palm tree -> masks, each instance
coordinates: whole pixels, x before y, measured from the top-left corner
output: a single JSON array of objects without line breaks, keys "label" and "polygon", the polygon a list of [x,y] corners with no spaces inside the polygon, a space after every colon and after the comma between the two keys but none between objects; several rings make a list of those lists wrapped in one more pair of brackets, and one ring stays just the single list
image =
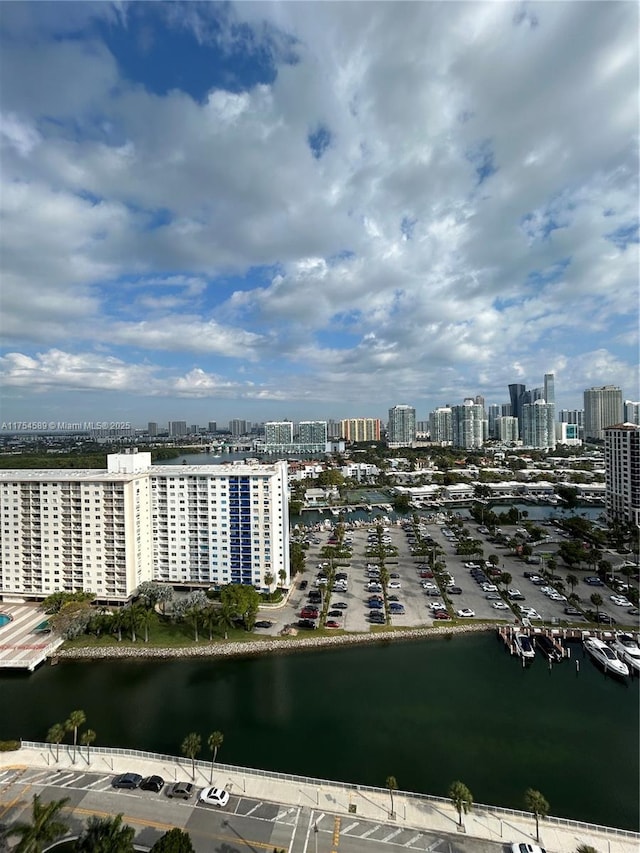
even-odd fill
[{"label": "palm tree", "polygon": [[599,624],[599,607],[603,605],[603,600],[600,594],[596,593],[593,593],[590,598],[591,603],[596,607],[596,620]]},{"label": "palm tree", "polygon": [[76,754],[78,729],[86,720],[86,716],[84,710],[76,710],[71,712],[68,719],[64,725],[65,729],[69,732],[73,731],[74,762],[75,762]]},{"label": "palm tree", "polygon": [[466,785],[460,781],[454,781],[449,790],[449,796],[454,806],[458,812],[459,818],[459,825],[462,826],[462,812],[466,814],[471,810],[473,802],[472,794]]},{"label": "palm tree", "polygon": [[224,640],[228,639],[228,630],[234,626],[235,610],[228,604],[223,603],[218,609],[218,626],[224,631]]},{"label": "palm tree", "polygon": [[96,739],[97,736],[95,731],[91,729],[87,729],[82,735],[80,739],[80,744],[87,747],[87,764],[91,763],[90,762],[89,755],[89,749],[91,745]]},{"label": "palm tree", "polygon": [[140,625],[144,608],[138,605],[130,605],[125,608],[125,617],[131,633],[131,641],[136,643],[137,637],[137,630]]},{"label": "palm tree", "polygon": [[575,853],[598,853],[597,849],[591,845],[584,843],[579,845],[576,849]]},{"label": "palm tree", "polygon": [[263,578],[265,585],[269,588],[269,592],[271,592],[271,586],[274,582],[275,578],[274,574],[270,571],[266,571]]},{"label": "palm tree", "polygon": [[201,612],[201,616],[203,627],[208,628],[209,638],[210,643],[213,639],[213,629],[218,623],[218,608],[212,603],[206,606]]},{"label": "palm tree", "polygon": [[151,849],[151,853],[194,853],[194,850],[189,833],[179,828],[174,827],[157,840]]},{"label": "palm tree", "polygon": [[568,574],[566,580],[571,588],[572,593],[577,585],[579,584],[579,580],[577,576],[573,574]]},{"label": "palm tree", "polygon": [[117,634],[118,643],[122,641],[122,630],[125,619],[125,613],[123,607],[117,607],[112,616],[112,628]]},{"label": "palm tree", "polygon": [[114,817],[107,817],[101,818],[94,816],[90,817],[82,834],[76,843],[75,849],[77,853],[134,853],[133,841],[135,834],[134,828],[122,823],[123,815],[119,814]]},{"label": "palm tree", "polygon": [[536,825],[536,841],[540,842],[539,833],[539,818],[547,816],[550,807],[548,802],[540,791],[529,788],[525,793],[524,801],[526,809],[534,814]]},{"label": "palm tree", "polygon": [[208,746],[212,753],[212,758],[211,777],[210,784],[213,784],[213,763],[215,763],[218,749],[222,745],[224,738],[223,733],[219,731],[216,731],[209,735],[208,742]]},{"label": "palm tree", "polygon": [[63,739],[66,733],[65,726],[59,723],[55,723],[49,730],[46,737],[47,742],[56,744],[56,762],[59,762],[59,746]]},{"label": "palm tree", "polygon": [[182,753],[192,761],[192,779],[195,779],[195,758],[201,750],[202,742],[199,734],[192,732],[187,735],[184,740],[181,747]]},{"label": "palm tree", "polygon": [[395,776],[388,776],[385,784],[390,793],[391,803],[391,816],[395,815],[394,814],[393,795],[393,791],[398,789],[398,785]]},{"label": "palm tree", "polygon": [[279,584],[281,588],[284,584],[286,580],[287,574],[286,570],[283,568],[278,571]]},{"label": "palm tree", "polygon": [[63,821],[58,819],[58,814],[69,800],[68,798],[43,804],[37,794],[33,796],[31,821],[18,822],[9,827],[8,835],[16,835],[21,838],[14,849],[14,853],[40,853],[43,849],[62,835],[67,831],[68,825]]}]

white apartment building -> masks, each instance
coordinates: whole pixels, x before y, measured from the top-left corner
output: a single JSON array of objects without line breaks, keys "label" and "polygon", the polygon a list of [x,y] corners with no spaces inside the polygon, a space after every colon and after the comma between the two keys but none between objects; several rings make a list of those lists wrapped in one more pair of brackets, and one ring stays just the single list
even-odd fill
[{"label": "white apartment building", "polygon": [[466,398],[461,406],[452,406],[452,428],[453,434],[452,438],[454,446],[468,449],[481,448],[484,442],[485,430],[484,409],[482,405],[476,404],[472,398]]},{"label": "white apartment building", "polygon": [[605,467],[606,489],[605,495],[607,514],[610,520],[616,519],[640,526],[640,426],[629,423],[622,423],[605,428]]},{"label": "white apartment building", "polygon": [[585,440],[593,439],[604,440],[604,428],[621,423],[623,416],[623,410],[622,389],[617,386],[600,386],[584,390],[584,434]]},{"label": "white apartment building", "polygon": [[289,581],[289,530],[286,463],[222,465],[151,465],[151,453],[109,454],[106,470],[6,470],[0,472],[0,597],[43,598],[55,591],[92,590],[101,601],[125,601],[143,580],[156,580],[176,583],[213,584],[240,583],[263,586],[267,570],[277,578],[283,569]]},{"label": "white apartment building", "polygon": [[397,405],[389,409],[389,418],[387,428],[387,442],[390,447],[412,446],[414,444],[416,435],[416,415],[415,408],[407,405]]},{"label": "white apartment building", "polygon": [[526,447],[544,449],[555,449],[556,443],[554,416],[554,404],[549,404],[542,398],[536,400],[531,404],[523,404],[522,419],[523,443]]},{"label": "white apartment building", "polygon": [[293,423],[288,420],[283,422],[265,422],[265,444],[270,445],[281,445],[293,443]]}]

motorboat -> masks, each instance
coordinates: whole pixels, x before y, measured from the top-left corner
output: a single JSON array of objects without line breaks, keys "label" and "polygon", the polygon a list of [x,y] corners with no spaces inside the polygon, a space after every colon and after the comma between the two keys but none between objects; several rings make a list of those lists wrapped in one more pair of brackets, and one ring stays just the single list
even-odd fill
[{"label": "motorboat", "polygon": [[619,660],[612,648],[603,641],[595,637],[587,637],[583,643],[584,647],[594,661],[604,668],[605,672],[620,676],[629,676],[629,669],[626,663]]},{"label": "motorboat", "polygon": [[530,637],[526,634],[516,633],[513,638],[516,652],[523,660],[532,660],[535,656],[535,649]]},{"label": "motorboat", "polygon": [[632,635],[623,633],[618,633],[613,642],[612,647],[620,660],[627,664],[631,672],[640,673],[640,648]]},{"label": "motorboat", "polygon": [[536,645],[542,654],[550,661],[558,661],[562,660],[562,652],[549,636],[545,634],[538,634],[535,638]]}]

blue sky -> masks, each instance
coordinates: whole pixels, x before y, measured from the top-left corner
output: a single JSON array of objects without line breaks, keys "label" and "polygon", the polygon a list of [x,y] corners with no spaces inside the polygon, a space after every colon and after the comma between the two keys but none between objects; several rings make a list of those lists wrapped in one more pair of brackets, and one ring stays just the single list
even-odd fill
[{"label": "blue sky", "polygon": [[424,420],[433,407],[481,393],[489,403],[508,401],[507,384],[541,385],[544,372],[555,372],[558,405],[580,408],[585,387],[619,383],[626,398],[638,400],[638,6],[633,3],[46,3],[8,3],[0,7],[2,274],[1,420],[218,421],[379,416],[394,404],[410,403]]}]

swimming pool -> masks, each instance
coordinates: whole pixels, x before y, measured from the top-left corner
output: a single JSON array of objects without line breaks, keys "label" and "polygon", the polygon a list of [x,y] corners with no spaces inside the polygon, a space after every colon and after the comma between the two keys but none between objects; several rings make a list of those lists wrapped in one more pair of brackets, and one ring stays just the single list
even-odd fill
[{"label": "swimming pool", "polygon": [[12,621],[12,617],[7,614],[3,613],[0,612],[0,628],[1,628],[7,624]]}]

